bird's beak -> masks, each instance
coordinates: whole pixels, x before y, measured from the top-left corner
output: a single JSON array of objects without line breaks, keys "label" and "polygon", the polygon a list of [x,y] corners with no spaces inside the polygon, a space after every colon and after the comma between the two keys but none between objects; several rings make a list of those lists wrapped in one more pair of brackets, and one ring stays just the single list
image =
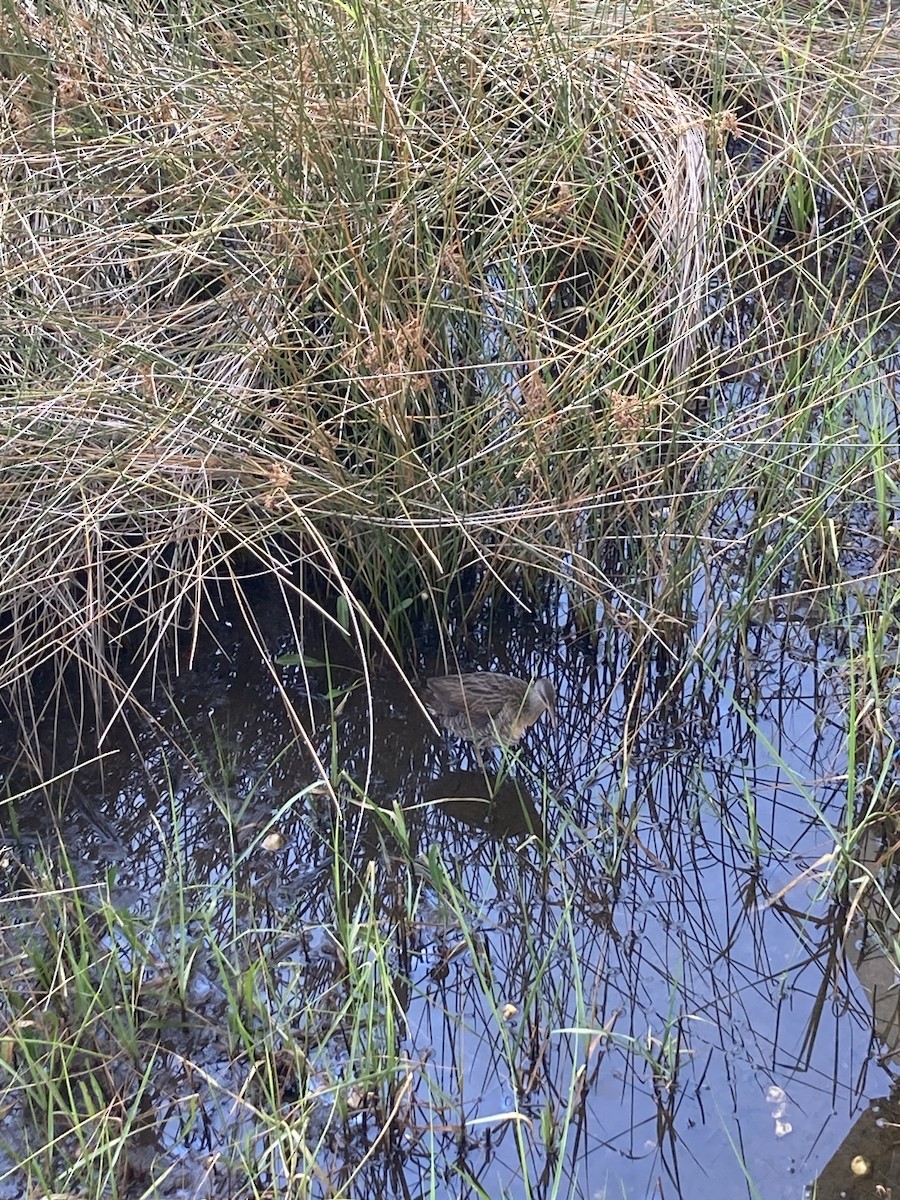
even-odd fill
[{"label": "bird's beak", "polygon": [[559,723],[558,722],[557,714],[555,706],[550,706],[547,711],[549,715],[551,726],[555,731]]}]

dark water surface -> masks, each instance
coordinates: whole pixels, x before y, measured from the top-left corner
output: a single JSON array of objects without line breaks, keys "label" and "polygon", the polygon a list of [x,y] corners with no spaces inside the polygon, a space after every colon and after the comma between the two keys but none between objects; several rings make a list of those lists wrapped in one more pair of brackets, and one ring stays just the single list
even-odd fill
[{"label": "dark water surface", "polygon": [[[142,698],[155,720],[132,742],[115,732],[102,748],[116,753],[81,772],[65,808],[63,835],[83,883],[113,875],[113,902],[152,925],[161,962],[185,942],[173,896],[173,862],[195,897],[217,898],[235,879],[248,902],[231,936],[238,942],[248,928],[272,964],[271,1003],[304,1044],[312,1066],[307,1088],[322,1086],[322,1140],[314,1152],[323,1175],[307,1194],[328,1196],[343,1167],[363,1164],[352,1196],[477,1196],[507,1196],[792,1198],[870,1195],[886,1160],[876,1158],[895,1069],[889,1018],[872,1039],[872,1000],[844,955],[858,956],[865,930],[829,892],[835,837],[847,807],[846,729],[834,651],[807,622],[771,620],[706,669],[679,644],[644,655],[624,633],[607,631],[593,648],[562,639],[553,619],[539,626],[512,611],[459,651],[464,667],[550,675],[560,692],[558,731],[543,722],[529,732],[510,784],[490,807],[477,799],[480,776],[468,752],[437,737],[386,659],[373,666],[371,706],[349,647],[342,666],[274,669],[318,755],[345,773],[337,791],[357,875],[347,878],[347,894],[388,928],[390,986],[403,1015],[395,1029],[410,1070],[397,1137],[377,1143],[378,1124],[361,1113],[343,1141],[326,1135],[332,1119],[324,1072],[353,1057],[328,1018],[342,974],[335,948],[334,808],[285,709],[277,681],[234,621],[223,620],[188,670]],[[148,1169],[172,1171],[158,1195],[223,1196],[239,1192],[234,1138],[262,1153],[265,1124],[240,1097],[246,1071],[215,1033],[225,999],[207,946],[194,944],[191,1005],[203,1019],[168,1034],[156,1087],[174,1102],[145,1142]],[[272,598],[254,598],[272,656],[296,649],[289,624]],[[357,785],[381,808],[403,810],[407,847],[360,807]],[[19,802],[23,836],[48,833],[45,801]],[[853,1177],[854,1131],[868,1121],[870,1174]],[[331,711],[343,686],[336,745],[330,736]],[[258,846],[267,830],[285,839],[276,853]],[[203,1117],[174,1099],[198,1093]],[[309,1026],[312,1009],[322,1012],[322,1036]],[[422,672],[441,667],[423,646]],[[305,653],[322,662],[325,649],[311,640]],[[433,1178],[429,1156],[434,1149],[443,1174]],[[287,1185],[272,1168],[273,1194]],[[222,900],[223,926],[235,916]]]}]

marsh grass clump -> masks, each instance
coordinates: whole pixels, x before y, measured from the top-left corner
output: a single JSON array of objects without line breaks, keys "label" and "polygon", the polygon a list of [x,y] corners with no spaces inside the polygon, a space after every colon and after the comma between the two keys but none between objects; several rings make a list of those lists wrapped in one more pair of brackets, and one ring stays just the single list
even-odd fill
[{"label": "marsh grass clump", "polygon": [[[314,1158],[353,1178],[356,1157],[411,1119],[410,1103],[420,1069],[402,1053],[403,1018],[394,989],[397,946],[384,932],[374,872],[358,876],[348,847],[336,868],[349,874],[323,893],[319,917],[330,951],[310,960],[308,943],[316,926],[306,924],[299,944],[294,912],[274,913],[240,885],[247,875],[239,855],[230,858],[231,872],[218,882],[187,882],[172,850],[152,895],[126,901],[107,885],[76,885],[72,865],[59,846],[23,873],[16,893],[4,897],[0,949],[5,1014],[0,1039],[0,1091],[12,1138],[0,1156],[0,1179],[102,1195],[125,1197],[139,1186],[153,1194],[169,1194],[205,1178],[218,1189],[234,1178],[253,1191],[258,1173],[284,1179],[305,1174]],[[229,1160],[221,1168],[201,1150],[210,1140]],[[196,1153],[196,1163],[183,1158],[188,1147]]]},{"label": "marsh grass clump", "polygon": [[153,1126],[152,1071],[158,1052],[155,1030],[183,1006],[140,936],[137,924],[113,908],[96,887],[80,888],[65,877],[68,864],[63,857],[61,873],[46,861],[33,868],[32,887],[4,900],[0,950],[6,1000],[3,1031],[2,1090],[7,1111],[15,1112],[17,1132],[11,1152],[33,1181],[49,1188],[53,1179],[68,1178],[73,1163],[83,1164],[75,1173],[92,1180],[98,1192],[121,1186],[129,1173],[129,1149]]},{"label": "marsh grass clump", "polygon": [[[896,174],[884,142],[886,46],[863,12],[855,29],[778,12],[659,14],[649,31],[610,9],[521,10],[488,4],[345,9],[325,2],[261,15],[254,5],[201,14],[187,27],[164,8],[149,16],[121,6],[88,23],[59,5],[38,22],[23,6],[5,14],[10,184],[0,299],[8,315],[0,365],[8,422],[3,474],[3,685],[22,726],[32,726],[30,687],[64,691],[80,676],[86,712],[154,662],[173,634],[210,618],[222,579],[275,570],[300,596],[341,595],[354,609],[358,636],[369,626],[392,643],[407,630],[410,604],[443,620],[456,571],[474,568],[480,597],[536,573],[558,579],[580,612],[623,595],[648,616],[684,583],[723,490],[742,492],[757,532],[795,511],[805,463],[800,451],[775,474],[760,447],[814,444],[821,458],[852,412],[843,366],[876,398],[885,378],[864,332],[892,311],[885,242],[896,208]],[[759,379],[765,393],[740,403],[717,383],[723,364]],[[816,72],[799,72],[781,47],[802,30],[815,43]],[[833,482],[839,507],[850,476],[839,469]],[[870,286],[885,281],[880,311],[873,313]]]}]

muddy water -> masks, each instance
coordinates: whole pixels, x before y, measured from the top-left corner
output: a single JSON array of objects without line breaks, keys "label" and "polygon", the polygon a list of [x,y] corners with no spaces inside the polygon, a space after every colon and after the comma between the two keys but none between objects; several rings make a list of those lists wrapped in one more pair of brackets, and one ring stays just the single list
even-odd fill
[{"label": "muddy water", "polygon": [[[243,899],[238,914],[222,900],[222,917],[251,929],[272,963],[271,1002],[308,1051],[314,1088],[317,1056],[332,1069],[349,1052],[325,1016],[342,969],[335,953],[335,828],[343,824],[358,880],[347,888],[389,928],[391,986],[402,1013],[396,1029],[409,1070],[396,1138],[377,1144],[378,1123],[360,1116],[332,1137],[324,1100],[313,1195],[332,1195],[352,1168],[364,1162],[353,1196],[433,1196],[432,1149],[443,1177],[437,1195],[763,1197],[869,1195],[874,1184],[900,1181],[879,1140],[890,1120],[893,1021],[882,1013],[879,1041],[872,1038],[872,999],[855,974],[867,935],[822,883],[846,803],[843,714],[827,648],[807,623],[771,621],[754,629],[742,653],[719,654],[713,671],[692,663],[683,645],[643,656],[623,634],[605,632],[594,646],[562,638],[554,614],[538,624],[509,611],[457,649],[464,666],[549,675],[559,688],[560,729],[537,725],[491,804],[470,753],[437,737],[386,659],[374,662],[370,701],[351,648],[310,635],[304,649],[311,666],[264,667],[233,612],[201,646],[192,667],[139,696],[152,719],[130,739],[115,731],[103,746],[109,757],[80,771],[62,812],[61,832],[82,882],[111,878],[114,903],[152,924],[161,962],[182,944],[172,892],[173,864],[192,896],[213,899],[235,882]],[[229,1196],[242,1176],[234,1141],[262,1150],[265,1129],[251,1106],[236,1105],[245,1070],[214,1032],[225,1001],[209,949],[195,945],[191,1003],[204,1019],[171,1035],[157,1084],[160,1098],[200,1091],[203,1120],[175,1104],[143,1140],[144,1165],[165,1196]],[[297,649],[276,598],[258,592],[253,601],[272,657]],[[36,796],[19,802],[20,849],[50,836],[47,805]],[[360,805],[361,788],[378,807],[403,810],[407,843]],[[337,804],[318,785],[311,752],[335,772]],[[416,671],[439,669],[434,639],[423,635]],[[322,1014],[322,1040],[309,1025],[310,1000]],[[259,847],[266,832],[284,840],[277,852]],[[853,1159],[864,1160],[869,1174],[853,1176]],[[463,897],[464,921],[447,897]],[[12,1163],[4,1180],[16,1195]]]}]

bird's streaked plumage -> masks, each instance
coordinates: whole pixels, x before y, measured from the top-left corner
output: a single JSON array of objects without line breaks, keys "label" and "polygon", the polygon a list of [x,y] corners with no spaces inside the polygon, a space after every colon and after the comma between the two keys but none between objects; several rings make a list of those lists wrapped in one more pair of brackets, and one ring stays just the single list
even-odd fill
[{"label": "bird's streaked plumage", "polygon": [[508,747],[517,743],[525,731],[547,711],[552,724],[556,724],[556,695],[553,683],[545,678],[530,681],[495,672],[479,672],[470,674],[441,676],[428,679],[426,705],[444,729],[456,736],[472,742],[479,749],[493,746]]}]

